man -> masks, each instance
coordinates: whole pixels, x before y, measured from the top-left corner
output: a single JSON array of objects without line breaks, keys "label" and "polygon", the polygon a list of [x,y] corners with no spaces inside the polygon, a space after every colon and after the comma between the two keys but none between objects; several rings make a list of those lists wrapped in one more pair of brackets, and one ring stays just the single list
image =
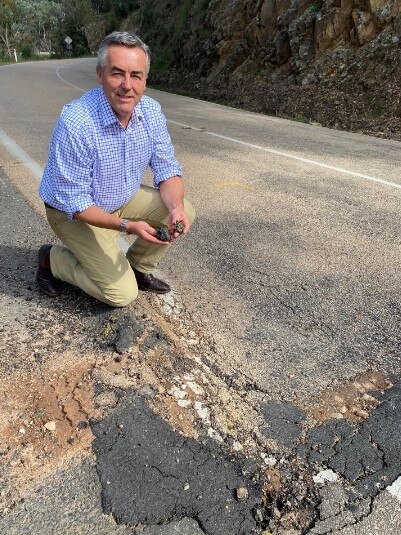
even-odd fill
[{"label": "man", "polygon": [[[61,280],[77,286],[93,297],[112,306],[126,306],[137,297],[138,289],[159,293],[171,291],[169,285],[151,274],[172,243],[180,234],[174,227],[174,223],[182,221],[183,235],[187,233],[194,218],[194,209],[185,199],[181,168],[175,158],[165,119],[157,102],[143,95],[150,63],[149,48],[134,34],[123,32],[113,32],[102,41],[98,52],[97,79],[101,86],[86,93],[79,99],[65,106],[57,123],[51,140],[49,156],[40,187],[40,196],[45,203],[47,216],[50,226],[66,247],[45,245],[39,249],[36,279],[41,290],[51,297],[61,293]],[[119,232],[136,235],[136,240],[125,256],[117,242]],[[155,227],[168,227],[171,235],[171,242],[160,241],[156,236]],[[152,169],[154,188],[140,184],[148,165]]]}]

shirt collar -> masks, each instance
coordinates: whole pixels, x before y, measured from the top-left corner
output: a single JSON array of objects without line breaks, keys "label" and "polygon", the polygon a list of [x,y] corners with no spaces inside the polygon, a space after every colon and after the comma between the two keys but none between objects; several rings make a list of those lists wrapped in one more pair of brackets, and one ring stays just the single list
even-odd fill
[{"label": "shirt collar", "polygon": [[[106,98],[103,89],[99,88],[100,93],[99,98],[99,111],[101,122],[104,127],[110,126],[116,124],[120,125],[120,123],[112,108]],[[140,120],[142,120],[143,116],[141,101],[135,106],[133,112],[133,116],[128,126],[128,128],[131,126],[136,117]]]},{"label": "shirt collar", "polygon": [[114,112],[106,98],[104,92],[102,88],[98,88],[99,92],[99,114],[101,122],[104,127],[110,126],[119,122]]}]

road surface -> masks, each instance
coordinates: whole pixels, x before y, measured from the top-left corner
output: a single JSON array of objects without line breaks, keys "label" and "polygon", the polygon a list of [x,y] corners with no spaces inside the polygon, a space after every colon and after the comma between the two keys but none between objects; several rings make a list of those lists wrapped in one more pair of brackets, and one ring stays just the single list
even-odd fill
[{"label": "road surface", "polygon": [[[207,374],[209,405],[217,404],[211,419],[199,410],[197,416],[210,435],[238,450],[252,450],[251,441],[277,459],[291,451],[313,464],[298,448],[299,441],[312,445],[311,430],[323,426],[322,442],[336,428],[336,422],[352,422],[352,430],[341,439],[351,438],[357,446],[350,452],[345,444],[320,461],[325,466],[336,466],[336,473],[352,486],[372,475],[368,488],[384,489],[400,476],[395,468],[383,476],[383,464],[392,466],[386,457],[359,473],[349,474],[335,463],[338,455],[357,463],[367,455],[373,444],[363,442],[365,422],[385,422],[389,434],[381,437],[378,444],[392,442],[391,429],[398,429],[399,422],[386,404],[398,407],[397,382],[400,370],[400,237],[399,232],[401,184],[399,173],[401,159],[399,143],[287,121],[148,89],[146,93],[162,103],[177,155],[185,170],[187,195],[197,209],[197,219],[189,236],[177,243],[159,269],[175,288],[172,297],[140,300],[131,310],[139,317],[144,310],[160,310],[159,327],[177,333],[202,372]],[[37,197],[38,180],[45,163],[51,131],[63,105],[96,85],[95,59],[85,59],[0,66],[0,149],[2,160],[3,213],[10,213],[3,228],[4,288],[2,295],[3,309],[14,313],[3,314],[4,350],[8,357],[1,367],[3,378],[11,369],[23,373],[33,365],[27,358],[31,341],[25,332],[42,332],[30,315],[33,303],[40,314],[49,316],[54,333],[51,339],[60,358],[69,349],[99,360],[100,348],[89,341],[102,321],[110,322],[110,312],[71,289],[59,305],[37,296],[35,286],[20,284],[34,275],[35,251],[42,241],[52,239],[43,219],[43,208]],[[370,512],[347,520],[345,508],[336,530],[374,516],[371,508],[378,493],[359,489],[358,506],[366,505]],[[196,374],[191,366],[189,378],[165,377],[177,402],[183,381],[192,383]],[[197,524],[208,533],[224,533],[224,525],[206,523],[197,512]],[[165,511],[140,520],[156,524],[181,514]],[[36,335],[38,358],[32,360],[39,368],[48,357]],[[25,246],[30,263],[7,283],[7,272],[18,273],[17,266],[23,264]],[[298,505],[305,512],[312,490],[302,490]],[[326,527],[309,519],[303,522],[324,534]],[[88,447],[93,436],[80,440],[80,453]],[[182,510],[181,517],[191,517],[192,503]],[[113,496],[108,495],[108,511],[115,514]],[[355,506],[356,500],[340,496],[338,500]],[[182,431],[186,426],[177,423],[166,408],[172,423]],[[320,493],[319,504],[335,500]],[[229,479],[222,462],[214,467]],[[114,470],[102,469],[100,479]],[[279,526],[283,511],[273,519]],[[227,423],[233,417],[235,430]],[[138,523],[136,516],[128,524]]]}]

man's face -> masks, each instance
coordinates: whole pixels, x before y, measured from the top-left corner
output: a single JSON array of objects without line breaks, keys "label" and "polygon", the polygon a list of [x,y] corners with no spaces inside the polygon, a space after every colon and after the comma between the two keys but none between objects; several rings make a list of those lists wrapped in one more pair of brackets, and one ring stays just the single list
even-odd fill
[{"label": "man's face", "polygon": [[117,117],[123,126],[126,127],[131,117],[133,109],[142,97],[146,86],[146,76],[147,58],[145,53],[140,47],[130,48],[119,45],[111,45],[108,50],[105,67],[101,70],[97,69],[97,77],[98,81],[102,86],[106,97]]}]

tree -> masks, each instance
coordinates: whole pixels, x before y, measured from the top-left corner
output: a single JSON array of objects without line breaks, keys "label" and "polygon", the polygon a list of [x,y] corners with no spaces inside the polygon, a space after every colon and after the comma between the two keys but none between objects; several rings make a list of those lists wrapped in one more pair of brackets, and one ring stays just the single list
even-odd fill
[{"label": "tree", "polygon": [[38,49],[50,52],[52,49],[52,39],[54,34],[62,24],[65,17],[65,12],[63,4],[54,0],[14,0],[17,8],[17,17],[14,26],[15,33],[18,34],[18,41],[24,43],[28,42]]},{"label": "tree", "polygon": [[12,26],[15,19],[16,14],[17,10],[16,6],[13,0],[3,0],[0,4],[0,38],[4,45],[10,58],[12,57],[11,47],[12,35]]},{"label": "tree", "polygon": [[97,36],[98,32],[102,35],[102,22],[99,18],[99,16],[93,9],[89,0],[61,0],[64,6],[66,15],[62,25],[58,33],[58,41],[63,47],[65,37],[69,35],[73,42],[73,51],[75,52],[84,48],[89,51],[95,50],[98,43]]}]

